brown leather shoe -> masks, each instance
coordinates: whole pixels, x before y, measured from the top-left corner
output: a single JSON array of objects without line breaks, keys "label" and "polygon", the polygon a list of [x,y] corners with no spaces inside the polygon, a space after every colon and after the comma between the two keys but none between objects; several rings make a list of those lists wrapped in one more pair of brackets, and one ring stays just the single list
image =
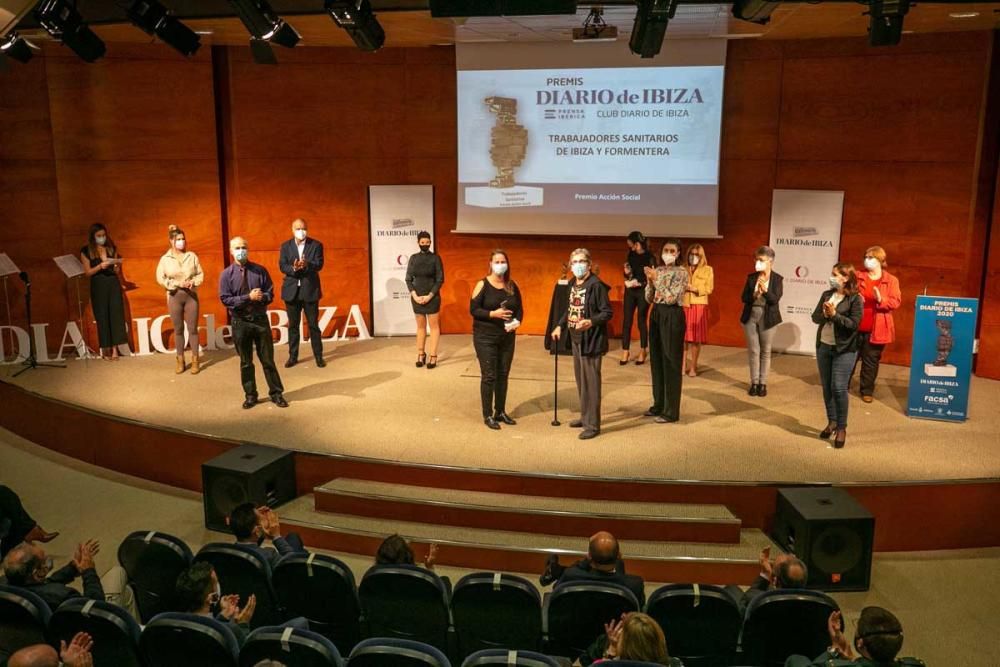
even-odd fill
[{"label": "brown leather shoe", "polygon": [[200,361],[198,356],[193,356],[192,358],[190,370],[191,375],[197,375],[200,371]]},{"label": "brown leather shoe", "polygon": [[863,395],[862,398],[863,402],[868,403],[872,403],[873,401],[873,397],[868,395]]},{"label": "brown leather shoe", "polygon": [[185,361],[183,356],[176,356],[176,365],[175,374],[182,374],[186,369],[185,365]]}]

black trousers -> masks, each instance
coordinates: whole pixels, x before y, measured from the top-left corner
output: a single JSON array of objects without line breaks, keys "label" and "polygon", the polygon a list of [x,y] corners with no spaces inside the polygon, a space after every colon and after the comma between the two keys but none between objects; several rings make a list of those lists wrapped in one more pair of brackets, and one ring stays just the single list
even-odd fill
[{"label": "black trousers", "polygon": [[638,310],[638,325],[641,348],[648,348],[648,330],[647,325],[649,306],[644,294],[644,287],[625,288],[624,303],[622,350],[628,350],[630,346],[634,311]]},{"label": "black trousers", "polygon": [[286,309],[289,321],[288,342],[290,359],[297,360],[299,351],[300,337],[301,316],[304,311],[308,327],[311,347],[315,358],[319,360],[323,356],[322,333],[319,328],[318,322],[319,314],[317,301],[305,301],[294,299],[286,302]]},{"label": "black trousers", "polygon": [[682,383],[682,368],[684,353],[684,341],[686,326],[684,310],[678,305],[654,304],[650,320],[650,355],[653,390],[653,411],[672,421],[679,421],[679,411]]},{"label": "black trousers", "polygon": [[121,286],[117,275],[106,275],[102,273],[98,273],[91,277],[91,304],[98,331],[99,347],[104,348],[111,348],[128,342],[125,320],[124,304]]},{"label": "black trousers", "polygon": [[852,374],[857,369],[857,365],[861,364],[860,379],[860,395],[872,397],[879,369],[881,356],[886,344],[875,344],[870,341],[870,333],[860,334],[861,342],[856,362]]},{"label": "black trousers", "polygon": [[272,398],[283,393],[283,386],[274,362],[274,348],[269,319],[265,313],[256,313],[244,316],[234,314],[232,323],[233,341],[240,358],[241,381],[246,397],[258,397],[253,359],[254,347],[260,361],[269,390],[269,394]]},{"label": "black trousers", "polygon": [[23,542],[25,537],[36,525],[35,520],[26,512],[19,497],[13,490],[6,486],[0,484],[0,560],[13,548]]},{"label": "black trousers", "polygon": [[508,379],[515,348],[516,334],[493,330],[474,329],[473,342],[479,363],[481,375],[481,396],[482,410],[484,418],[506,411],[506,401],[508,386]]}]

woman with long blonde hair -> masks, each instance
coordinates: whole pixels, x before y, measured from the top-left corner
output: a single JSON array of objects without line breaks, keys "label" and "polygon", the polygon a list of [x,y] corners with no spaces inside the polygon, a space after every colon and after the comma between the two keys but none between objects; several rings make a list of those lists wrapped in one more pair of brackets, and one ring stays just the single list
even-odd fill
[{"label": "woman with long blonde hair", "polygon": [[686,325],[684,365],[682,372],[694,378],[697,374],[697,367],[701,346],[707,342],[708,324],[708,305],[709,295],[714,291],[714,272],[708,261],[703,245],[695,243],[689,247],[685,264],[689,275],[688,284],[684,294],[683,304]]},{"label": "woman with long blonde hair", "polygon": [[199,317],[199,304],[197,290],[203,281],[204,275],[197,255],[188,249],[185,232],[175,225],[169,225],[168,230],[169,248],[159,261],[156,273],[157,282],[166,290],[167,303],[174,331],[176,351],[176,374],[183,373],[186,369],[184,354],[185,347],[189,344],[191,349],[191,375],[200,373],[198,321]]}]

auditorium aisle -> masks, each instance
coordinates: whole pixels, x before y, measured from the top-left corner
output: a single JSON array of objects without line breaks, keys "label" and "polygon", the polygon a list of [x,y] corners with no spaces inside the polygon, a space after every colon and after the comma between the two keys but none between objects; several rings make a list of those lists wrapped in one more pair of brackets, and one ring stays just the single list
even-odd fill
[{"label": "auditorium aisle", "polygon": [[[100,574],[112,566],[118,544],[130,531],[151,528],[183,538],[194,550],[211,541],[229,541],[228,536],[204,529],[201,495],[103,470],[39,447],[0,428],[0,482],[15,488],[32,514],[49,529],[62,532],[47,548],[58,564],[67,561],[77,541],[95,536],[103,545],[97,561]],[[906,636],[903,654],[921,657],[930,665],[981,667],[989,660],[983,652],[983,638],[1000,636],[1000,601],[994,592],[1000,590],[1000,548],[943,552],[885,554],[874,557],[873,589],[866,593],[847,593],[834,596],[845,610],[849,629],[865,605],[879,605],[891,609],[903,620]],[[351,554],[330,552],[350,566],[359,580],[371,560]],[[470,571],[440,566],[439,572],[456,580]],[[659,582],[647,582],[647,594],[657,587]],[[537,573],[522,575],[537,583]]]}]

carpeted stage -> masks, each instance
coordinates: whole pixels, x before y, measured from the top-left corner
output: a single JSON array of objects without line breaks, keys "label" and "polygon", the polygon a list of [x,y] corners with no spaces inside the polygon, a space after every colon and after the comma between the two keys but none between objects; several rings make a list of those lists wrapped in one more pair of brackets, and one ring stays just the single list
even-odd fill
[{"label": "carpeted stage", "polygon": [[[660,425],[641,415],[651,402],[649,365],[620,367],[616,350],[604,358],[603,434],[594,440],[580,441],[567,425],[578,407],[570,358],[560,358],[559,427],[552,427],[553,363],[539,337],[519,336],[510,385],[508,411],[519,423],[495,433],[480,420],[478,367],[469,335],[443,336],[437,369],[414,368],[413,338],[345,342],[327,346],[327,368],[317,369],[310,359],[289,370],[279,366],[291,407],[283,411],[266,402],[244,412],[237,357],[232,351],[208,352],[200,376],[175,375],[172,355],[125,358],[117,362],[71,360],[66,370],[34,370],[12,379],[15,365],[0,370],[5,380],[37,393],[102,412],[187,431],[313,452],[480,469],[640,479],[804,482],[901,481],[1000,477],[1000,382],[974,378],[968,420],[964,425],[909,419],[904,414],[909,369],[884,365],[873,404],[865,404],[853,393],[847,447],[837,451],[816,436],[826,422],[813,358],[776,354],[766,399],[746,395],[746,355],[741,348],[705,347],[700,377],[684,379],[681,423]],[[283,365],[288,348],[278,347],[276,360]],[[258,368],[261,395],[267,394]]]}]

